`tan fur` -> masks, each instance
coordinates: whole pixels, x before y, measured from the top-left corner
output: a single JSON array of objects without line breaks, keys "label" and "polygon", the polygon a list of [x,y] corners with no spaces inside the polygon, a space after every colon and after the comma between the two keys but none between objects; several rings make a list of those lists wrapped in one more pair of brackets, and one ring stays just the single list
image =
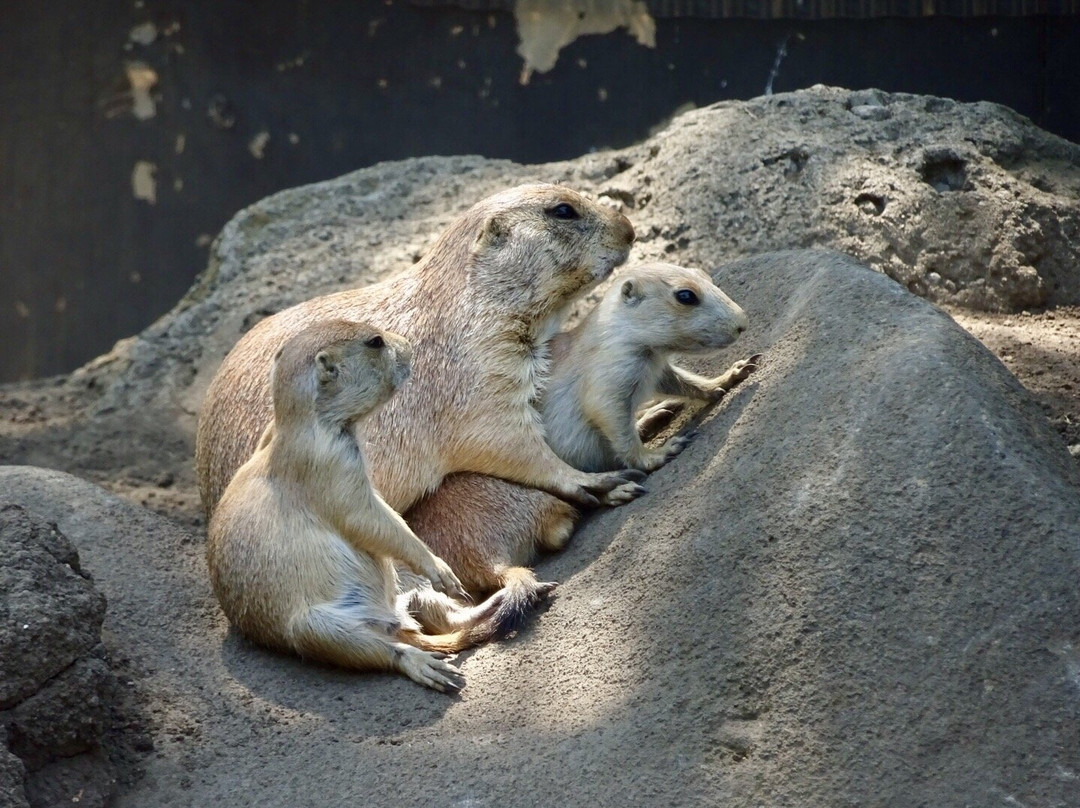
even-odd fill
[{"label": "tan fur", "polygon": [[424,545],[373,488],[353,429],[389,400],[408,376],[413,349],[403,337],[363,324],[333,319],[310,326],[288,340],[274,359],[271,383],[273,418],[253,456],[240,468],[227,487],[209,524],[207,559],[213,588],[226,615],[238,629],[258,643],[352,669],[397,670],[420,683],[443,691],[460,689],[464,682],[458,670],[432,651],[456,651],[495,635],[494,615],[503,597],[497,594],[479,607],[467,608],[428,588],[412,590],[399,597],[394,561],[403,563],[444,592],[462,592],[460,583],[448,566]]},{"label": "tan fur", "polygon": [[[708,352],[732,343],[747,326],[746,314],[701,271],[667,264],[647,264],[627,270],[596,307],[575,329],[556,336],[552,350],[554,362],[541,407],[549,444],[562,459],[583,470],[598,471],[627,465],[651,472],[682,451],[689,438],[679,435],[658,448],[645,447],[639,435],[672,415],[679,403],[669,400],[650,409],[635,423],[635,413],[659,394],[714,401],[753,372],[758,357],[739,362],[718,378],[704,379],[671,363],[670,355]],[[481,475],[461,474],[448,477],[440,489],[405,515],[410,527],[448,562],[471,592],[478,594],[506,587],[501,619],[507,624],[507,611],[525,609],[533,600],[529,586],[542,586],[525,566],[539,550],[558,550],[568,541],[579,513],[572,506],[549,495]],[[700,301],[695,305],[680,304],[674,295],[687,289]]]},{"label": "tan fur", "polygon": [[[389,505],[401,512],[435,489],[448,473],[469,470],[501,477],[580,503],[593,504],[641,477],[637,472],[586,474],[561,461],[544,442],[542,425],[533,405],[548,365],[546,346],[568,305],[626,259],[634,232],[626,218],[559,185],[533,185],[515,188],[483,200],[449,226],[423,261],[385,282],[308,301],[263,320],[237,343],[218,371],[202,408],[196,444],[197,476],[205,508],[212,511],[233,472],[249,457],[270,417],[270,395],[262,368],[287,339],[317,319],[338,318],[366,321],[406,336],[416,350],[412,383],[356,431],[367,452],[374,484]],[[579,218],[567,220],[553,215],[560,205],[569,205]]]}]

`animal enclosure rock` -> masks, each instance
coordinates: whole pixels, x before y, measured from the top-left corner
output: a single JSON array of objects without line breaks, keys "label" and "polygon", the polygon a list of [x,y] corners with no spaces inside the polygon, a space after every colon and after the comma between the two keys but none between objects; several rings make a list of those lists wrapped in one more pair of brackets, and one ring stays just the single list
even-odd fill
[{"label": "animal enclosure rock", "polygon": [[312,296],[375,282],[418,260],[448,221],[488,194],[525,181],[560,181],[621,209],[633,222],[639,238],[631,258],[705,266],[770,250],[819,247],[839,248],[932,301],[1008,312],[1044,304],[1080,303],[1080,147],[1049,134],[1002,106],[865,90],[820,87],[746,101],[723,102],[681,115],[649,140],[621,151],[595,153],[567,162],[530,166],[474,157],[421,158],[372,166],[336,179],[275,194],[236,214],[212,246],[209,265],[177,307],[140,334],[63,380],[13,385],[9,426],[0,426],[0,454],[10,462],[40,464],[108,479],[110,469],[123,468],[126,479],[151,482],[161,476],[163,462],[183,487],[191,484],[190,457],[196,413],[215,369],[236,339],[266,316]]},{"label": "animal enclosure rock", "polygon": [[[389,163],[261,200],[225,226],[204,276],[172,313],[110,355],[65,379],[9,388],[0,445],[4,458],[76,470],[114,486],[141,479],[156,497],[193,495],[191,465],[195,412],[222,355],[259,319],[303,298],[380,279],[416,260],[453,216],[487,193],[530,179],[563,181],[626,209],[640,236],[633,256],[706,267],[749,317],[750,328],[730,350],[693,368],[714,375],[753,352],[766,355],[758,374],[702,417],[698,435],[680,457],[654,474],[643,499],[591,518],[562,553],[541,565],[540,577],[562,581],[551,608],[515,641],[483,647],[462,661],[470,685],[456,702],[388,677],[350,675],[256,650],[228,632],[206,581],[201,532],[116,499],[88,483],[42,469],[0,469],[0,485],[24,503],[43,503],[77,543],[111,605],[113,650],[138,659],[157,724],[147,775],[117,799],[120,806],[230,804],[239,782],[253,805],[298,805],[317,793],[326,804],[605,805],[1074,805],[1080,804],[1080,592],[1080,484],[1075,463],[1028,395],[995,357],[911,289],[945,300],[1005,308],[1077,297],[1075,259],[1062,258],[1076,238],[1077,147],[1047,136],[1002,108],[909,96],[817,89],[690,112],[641,146],[543,167],[459,157]],[[774,247],[840,246],[860,259],[804,249],[745,258]]]},{"label": "animal enclosure rock", "polygon": [[[1027,394],[992,355],[942,313],[891,280],[833,252],[799,251],[761,256],[717,267],[713,277],[748,312],[751,327],[731,350],[694,368],[715,373],[751,349],[767,356],[760,371],[701,420],[700,433],[681,456],[651,476],[647,497],[589,520],[566,551],[541,566],[541,577],[563,582],[550,609],[516,641],[485,646],[463,661],[470,684],[459,702],[420,696],[409,682],[335,672],[258,650],[227,634],[202,571],[202,540],[64,475],[31,469],[0,470],[6,489],[39,503],[55,500],[59,523],[90,546],[107,594],[124,608],[115,637],[122,651],[161,660],[145,685],[160,704],[159,751],[121,805],[171,802],[193,806],[225,801],[240,777],[252,803],[292,806],[317,786],[329,803],[364,797],[375,806],[442,801],[494,806],[519,801],[523,784],[547,804],[721,804],[734,806],[870,804],[985,805],[1010,796],[1024,804],[1078,804],[1080,790],[1080,702],[1075,682],[1080,614],[1080,482],[1073,462]],[[549,776],[571,759],[574,772]]]},{"label": "animal enclosure rock", "polygon": [[[77,551],[56,527],[12,502],[8,490],[0,504],[0,590],[3,594],[0,628],[0,725],[7,740],[3,748],[16,758],[5,757],[0,769],[12,779],[9,787],[0,778],[0,788],[10,788],[17,805],[20,798],[34,806],[55,804],[52,800],[39,798],[42,792],[57,792],[52,783],[60,769],[68,770],[78,757],[95,756],[100,750],[112,680],[108,666],[102,658],[101,631],[106,601],[80,567]],[[64,776],[66,797],[100,791],[106,798],[111,790],[112,768],[106,756],[82,777]],[[26,792],[21,781],[16,789],[14,771],[25,768]]]}]

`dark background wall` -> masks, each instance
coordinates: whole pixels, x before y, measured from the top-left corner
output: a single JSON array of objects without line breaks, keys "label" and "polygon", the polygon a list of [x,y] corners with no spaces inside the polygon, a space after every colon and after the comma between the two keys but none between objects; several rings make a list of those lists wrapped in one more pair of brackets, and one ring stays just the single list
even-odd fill
[{"label": "dark background wall", "polygon": [[[821,83],[997,101],[1012,107],[1051,131],[1080,142],[1080,20],[1076,16],[794,20],[657,18],[656,50],[641,47],[623,32],[581,38],[562,51],[555,69],[522,87],[514,19],[510,13],[391,2],[268,0],[258,3],[187,0],[58,0],[47,5],[0,0],[0,370],[0,381],[68,371],[144,327],[176,302],[205,264],[209,241],[236,210],[276,190],[335,176],[376,162],[424,154],[476,153],[528,162],[574,157],[590,149],[629,145],[683,106],[762,94],[782,41],[788,45],[772,87],[779,92]],[[139,62],[156,74],[153,117],[136,118],[128,73]],[[138,163],[155,185],[155,201],[135,196],[132,177]],[[131,41],[134,26],[152,21],[158,35],[149,45]]]}]

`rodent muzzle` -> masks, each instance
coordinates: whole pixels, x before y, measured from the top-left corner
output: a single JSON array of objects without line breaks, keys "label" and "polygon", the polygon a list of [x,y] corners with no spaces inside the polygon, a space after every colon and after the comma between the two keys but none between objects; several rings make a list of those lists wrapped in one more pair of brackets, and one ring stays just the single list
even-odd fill
[{"label": "rodent muzzle", "polygon": [[636,238],[636,234],[632,224],[626,216],[622,214],[617,214],[616,223],[616,228],[619,234],[627,246],[632,245]]},{"label": "rodent muzzle", "polygon": [[403,356],[398,352],[393,367],[392,376],[395,389],[400,387],[411,377],[412,369],[411,356],[407,355]]},{"label": "rodent muzzle", "polygon": [[736,334],[741,334],[746,331],[749,325],[748,317],[743,309],[736,304],[732,303],[733,309],[733,314],[734,326]]},{"label": "rodent muzzle", "polygon": [[736,341],[740,335],[744,333],[749,325],[748,318],[744,311],[738,306],[733,304],[733,310],[726,320],[726,334],[723,335],[721,344],[717,347],[722,347],[730,344]]}]

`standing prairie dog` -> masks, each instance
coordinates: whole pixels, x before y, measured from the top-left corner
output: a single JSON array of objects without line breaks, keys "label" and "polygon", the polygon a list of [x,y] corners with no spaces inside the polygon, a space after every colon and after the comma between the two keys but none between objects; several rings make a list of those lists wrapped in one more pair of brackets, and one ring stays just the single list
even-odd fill
[{"label": "standing prairie dog", "polygon": [[[581,470],[596,471],[628,466],[651,472],[682,451],[689,438],[676,436],[658,448],[645,447],[639,435],[679,406],[670,400],[650,408],[638,421],[634,417],[642,406],[662,395],[714,401],[753,373],[759,356],[735,363],[727,372],[710,380],[672,364],[671,355],[710,352],[730,344],[748,327],[747,315],[700,270],[653,262],[629,269],[576,327],[553,338],[553,367],[540,406],[550,446],[563,459]],[[447,562],[475,595],[506,586],[504,629],[520,623],[530,605],[554,584],[540,583],[527,568],[537,549],[558,550],[567,542],[579,515],[574,506],[541,492],[475,473],[450,476],[437,491],[405,515],[412,529]]]},{"label": "standing prairie dog", "polygon": [[390,506],[401,513],[430,492],[451,472],[470,471],[504,478],[580,504],[618,504],[640,493],[641,471],[583,472],[562,461],[545,442],[541,419],[533,406],[549,363],[547,345],[569,305],[626,260],[635,232],[626,217],[557,185],[526,185],[484,199],[452,223],[420,262],[383,283],[312,299],[263,320],[237,343],[212,380],[202,409],[196,441],[197,476],[204,506],[211,513],[233,473],[250,455],[271,415],[271,397],[262,368],[287,339],[318,319],[337,318],[364,321],[406,336],[415,347],[412,381],[379,412],[356,426],[357,441],[366,448],[373,484]]},{"label": "standing prairie dog", "polygon": [[476,608],[462,608],[446,595],[425,588],[397,596],[396,560],[426,577],[442,592],[459,593],[462,587],[449,567],[413,534],[401,517],[382,500],[369,481],[363,452],[352,431],[356,423],[370,417],[408,377],[412,350],[405,338],[364,324],[333,319],[310,326],[288,340],[275,356],[272,373],[273,419],[254,454],[238,471],[224,492],[209,524],[207,559],[213,587],[225,614],[240,631],[261,644],[352,669],[399,671],[419,683],[442,691],[456,691],[465,684],[459,670],[445,660],[445,655],[494,636],[496,626],[492,617],[502,598],[498,594]]}]

